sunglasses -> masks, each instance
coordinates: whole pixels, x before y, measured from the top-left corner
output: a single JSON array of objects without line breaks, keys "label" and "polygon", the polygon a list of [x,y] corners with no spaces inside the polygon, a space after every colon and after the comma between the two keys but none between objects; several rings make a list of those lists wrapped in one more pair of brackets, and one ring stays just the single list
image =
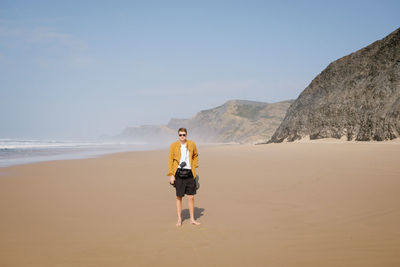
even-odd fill
[{"label": "sunglasses", "polygon": [[186,136],[186,134],[179,134],[179,136]]}]

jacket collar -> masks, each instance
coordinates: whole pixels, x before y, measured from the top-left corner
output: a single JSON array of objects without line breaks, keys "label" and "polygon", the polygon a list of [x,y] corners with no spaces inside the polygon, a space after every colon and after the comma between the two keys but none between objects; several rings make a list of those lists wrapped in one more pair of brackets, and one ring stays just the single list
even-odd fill
[{"label": "jacket collar", "polygon": [[[191,142],[192,141],[187,139],[186,142],[186,146],[188,147]],[[177,139],[176,144],[178,144],[180,147],[181,143],[179,140],[178,140]]]}]

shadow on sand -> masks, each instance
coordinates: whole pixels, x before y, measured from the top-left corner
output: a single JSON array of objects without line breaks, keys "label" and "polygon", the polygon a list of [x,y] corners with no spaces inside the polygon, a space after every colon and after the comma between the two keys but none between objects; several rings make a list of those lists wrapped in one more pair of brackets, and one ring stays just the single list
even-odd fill
[{"label": "shadow on sand", "polygon": [[[194,217],[196,221],[199,217],[203,216],[203,213],[205,209],[204,208],[200,208],[194,207]],[[189,209],[183,209],[182,212],[182,223],[187,219],[191,218],[190,217]]]}]

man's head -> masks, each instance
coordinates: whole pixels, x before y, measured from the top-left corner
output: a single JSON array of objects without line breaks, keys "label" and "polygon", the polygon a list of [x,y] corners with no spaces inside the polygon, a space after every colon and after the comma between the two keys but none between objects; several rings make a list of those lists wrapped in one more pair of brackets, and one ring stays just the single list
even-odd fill
[{"label": "man's head", "polygon": [[179,128],[178,131],[178,137],[181,142],[185,142],[187,137],[187,132],[186,128]]}]

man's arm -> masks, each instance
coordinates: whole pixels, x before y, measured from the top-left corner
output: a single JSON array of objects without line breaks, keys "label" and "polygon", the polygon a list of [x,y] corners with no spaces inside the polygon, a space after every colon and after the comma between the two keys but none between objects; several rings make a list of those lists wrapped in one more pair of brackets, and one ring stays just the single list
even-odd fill
[{"label": "man's arm", "polygon": [[169,155],[168,160],[168,172],[167,176],[172,176],[174,175],[173,170],[173,159],[174,153],[173,148],[173,144],[171,144],[170,147]]},{"label": "man's arm", "polygon": [[198,166],[198,153],[197,148],[195,144],[193,144],[193,168],[197,168]]}]

